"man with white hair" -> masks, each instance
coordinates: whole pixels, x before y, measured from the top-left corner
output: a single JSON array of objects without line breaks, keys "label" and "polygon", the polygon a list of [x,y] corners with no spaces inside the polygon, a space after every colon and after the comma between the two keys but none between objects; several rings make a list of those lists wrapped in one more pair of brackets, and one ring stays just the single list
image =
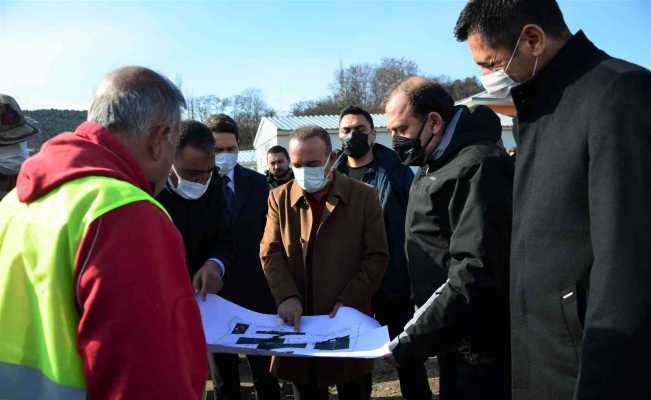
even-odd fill
[{"label": "man with white hair", "polygon": [[181,109],[186,104],[182,94],[170,81],[152,70],[141,67],[123,67],[109,74],[98,91],[89,109],[88,120],[73,132],[63,133],[48,141],[39,153],[24,163],[18,176],[16,189],[8,194],[0,205],[0,398],[63,399],[108,398],[200,398],[207,377],[205,341],[185,262],[182,239],[162,206],[152,197],[164,187],[176,149]]},{"label": "man with white hair", "polygon": [[2,199],[15,185],[17,175],[22,163],[28,156],[28,149],[26,140],[39,132],[34,121],[25,116],[21,110],[17,102],[11,96],[0,94],[0,199]]}]

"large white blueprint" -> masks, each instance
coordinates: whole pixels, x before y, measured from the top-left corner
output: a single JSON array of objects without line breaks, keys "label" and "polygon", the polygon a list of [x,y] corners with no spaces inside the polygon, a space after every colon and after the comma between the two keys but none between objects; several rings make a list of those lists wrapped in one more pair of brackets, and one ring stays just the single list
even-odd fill
[{"label": "large white blueprint", "polygon": [[202,318],[204,331],[208,347],[210,352],[265,355],[315,357],[366,358],[378,358],[388,354],[389,334],[386,326],[380,327],[377,321],[352,308],[342,306],[333,319],[326,315],[314,316],[305,316],[301,318],[300,332],[295,332],[293,327],[286,325],[275,315],[257,313],[230,302],[216,295],[208,295],[205,301],[197,299]]}]

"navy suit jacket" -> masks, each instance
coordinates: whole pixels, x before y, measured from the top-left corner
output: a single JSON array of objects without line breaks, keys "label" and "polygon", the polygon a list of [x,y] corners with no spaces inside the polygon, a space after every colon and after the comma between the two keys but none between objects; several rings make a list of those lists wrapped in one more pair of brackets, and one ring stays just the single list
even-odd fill
[{"label": "navy suit jacket", "polygon": [[268,187],[265,176],[253,170],[243,167],[237,164],[234,171],[235,201],[230,218],[233,247],[231,259],[232,263],[226,272],[221,296],[242,306],[259,312],[270,313],[276,313],[276,308],[260,263],[259,252],[259,247],[266,221],[268,193]]}]

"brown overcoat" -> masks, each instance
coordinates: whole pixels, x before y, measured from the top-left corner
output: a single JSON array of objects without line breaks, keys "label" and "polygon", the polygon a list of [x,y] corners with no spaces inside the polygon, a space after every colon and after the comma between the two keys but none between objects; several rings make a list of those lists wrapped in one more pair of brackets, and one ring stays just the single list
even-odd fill
[{"label": "brown overcoat", "polygon": [[[300,298],[304,308],[304,315],[329,314],[337,301],[367,314],[371,314],[371,298],[380,285],[389,260],[388,248],[382,212],[377,193],[373,187],[336,173],[328,193],[324,210],[312,249],[312,293],[307,293],[306,260],[309,240],[313,221],[311,209],[302,189],[293,181],[270,192],[266,226],[260,249],[262,265],[271,290],[277,304],[292,296]],[[276,358],[272,361],[272,372],[279,377],[298,383],[307,383],[309,374],[316,377],[318,386],[345,383],[370,372],[373,361],[350,359],[328,359],[312,360],[288,357]],[[307,297],[311,296],[312,310],[305,310]]]}]

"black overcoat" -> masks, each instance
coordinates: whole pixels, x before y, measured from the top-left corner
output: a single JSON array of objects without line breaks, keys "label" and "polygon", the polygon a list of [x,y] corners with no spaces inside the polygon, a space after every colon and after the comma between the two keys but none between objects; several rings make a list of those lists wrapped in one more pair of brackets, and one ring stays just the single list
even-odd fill
[{"label": "black overcoat", "polygon": [[651,399],[651,381],[649,377],[651,350],[651,74],[647,69],[611,57],[594,46],[580,31],[571,38],[549,64],[533,78],[512,91],[519,121],[518,152],[514,185],[514,218],[511,259],[512,386],[514,400],[555,399]]}]

